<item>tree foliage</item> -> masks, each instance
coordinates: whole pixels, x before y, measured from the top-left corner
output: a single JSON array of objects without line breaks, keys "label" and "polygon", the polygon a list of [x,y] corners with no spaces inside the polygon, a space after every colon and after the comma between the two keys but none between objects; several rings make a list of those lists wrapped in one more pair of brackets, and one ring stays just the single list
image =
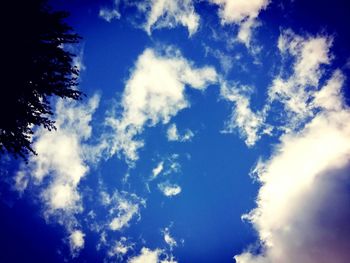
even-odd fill
[{"label": "tree foliage", "polygon": [[0,153],[8,153],[26,158],[29,152],[36,153],[31,146],[31,139],[34,127],[41,126],[49,130],[55,129],[54,122],[52,118],[53,111],[50,102],[51,97],[56,97],[76,99],[81,99],[82,93],[76,89],[77,85],[78,69],[72,65],[74,55],[63,48],[67,45],[79,43],[80,38],[64,20],[69,15],[65,12],[52,11],[45,0],[31,0],[29,1],[6,1],[2,6],[2,13],[9,12],[11,19],[7,16],[5,28],[3,32],[5,45],[3,49],[4,55],[1,61],[3,78],[2,79],[0,97]]}]

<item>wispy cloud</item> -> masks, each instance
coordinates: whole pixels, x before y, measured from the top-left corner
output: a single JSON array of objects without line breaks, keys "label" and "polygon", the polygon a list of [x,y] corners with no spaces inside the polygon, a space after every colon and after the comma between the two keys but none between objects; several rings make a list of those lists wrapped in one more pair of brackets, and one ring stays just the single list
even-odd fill
[{"label": "wispy cloud", "polygon": [[122,261],[129,251],[133,249],[134,245],[134,244],[129,241],[126,237],[121,237],[119,240],[114,242],[114,245],[112,245],[108,252],[108,256],[111,257],[117,257],[118,260]]},{"label": "wispy cloud", "polygon": [[224,50],[219,49],[215,49],[207,45],[204,45],[205,55],[208,56],[212,56],[216,58],[219,61],[221,68],[225,74],[228,74],[231,70],[233,67],[234,63],[236,59],[235,57],[228,54],[223,51]]},{"label": "wispy cloud", "polygon": [[262,134],[269,134],[272,130],[272,126],[266,124],[267,113],[269,106],[264,107],[262,110],[254,112],[251,108],[249,96],[249,93],[251,93],[251,88],[247,86],[240,86],[234,85],[229,87],[227,83],[222,83],[220,93],[223,98],[228,101],[233,102],[234,106],[230,120],[226,121],[225,128],[223,131],[225,133],[233,133],[237,128],[245,141],[246,145],[250,147],[254,145],[260,138]]},{"label": "wispy cloud", "polygon": [[152,170],[152,173],[149,179],[150,182],[159,178],[169,177],[173,177],[180,174],[181,172],[181,165],[179,161],[179,157],[181,157],[177,154],[172,154],[169,156],[163,157],[158,163]]},{"label": "wispy cloud", "polygon": [[330,48],[333,40],[328,36],[304,37],[297,35],[290,30],[284,30],[280,36],[278,42],[278,46],[283,57],[292,56],[295,60],[292,73],[287,79],[282,76],[278,76],[273,80],[272,85],[268,88],[269,103],[278,102],[282,104],[288,116],[288,120],[289,124],[287,128],[291,129],[296,128],[311,116],[312,116],[315,104],[309,103],[310,97],[312,100],[319,89],[319,84],[324,72],[322,66],[330,63],[331,59]]},{"label": "wispy cloud", "polygon": [[107,118],[106,124],[116,131],[111,137],[110,147],[109,151],[111,155],[117,152],[122,152],[130,163],[138,159],[137,150],[144,145],[144,141],[134,138],[142,133],[145,126],[154,126],[159,123],[166,124],[181,110],[190,106],[188,101],[185,96],[185,86],[187,85],[195,89],[204,90],[210,84],[215,82],[217,77],[215,69],[207,66],[200,68],[196,68],[193,63],[185,59],[178,50],[168,46],[162,53],[152,49],[146,49],[139,57],[129,79],[126,84],[121,103],[123,111],[120,117],[111,116]]},{"label": "wispy cloud", "polygon": [[200,21],[200,17],[195,11],[194,6],[192,0],[147,0],[137,5],[139,10],[146,13],[147,20],[144,26],[145,31],[150,35],[154,29],[168,28],[172,28],[176,26],[181,25],[187,28],[190,36],[194,34],[198,29]]},{"label": "wispy cloud", "polygon": [[120,19],[121,15],[119,11],[120,0],[114,0],[112,8],[108,8],[104,7],[99,10],[99,17],[100,17],[105,20],[105,21],[110,22],[114,19]]},{"label": "wispy cloud", "polygon": [[126,192],[122,192],[116,191],[111,195],[107,193],[102,191],[101,194],[101,201],[104,206],[108,207],[109,220],[108,224],[108,228],[113,231],[119,231],[126,227],[128,227],[131,220],[134,218],[140,219],[140,211],[141,207],[146,205],[146,201],[134,194],[130,194]]},{"label": "wispy cloud", "polygon": [[170,141],[175,141],[184,142],[189,141],[193,138],[194,134],[191,130],[187,129],[186,129],[184,134],[182,135],[179,134],[176,124],[172,123],[168,128],[167,133],[167,139]]},{"label": "wispy cloud", "polygon": [[[332,79],[338,79],[334,82],[330,82],[331,87],[322,91],[320,85],[321,79],[326,76],[322,66],[330,63],[332,57],[330,50],[332,39],[326,36],[318,36],[314,37],[308,36],[303,37],[296,34],[290,30],[286,30],[281,33],[277,44],[284,62],[294,59],[290,69],[283,69],[291,64],[285,63],[279,74],[273,78],[271,85],[267,89],[267,97],[265,105],[259,110],[253,110],[250,101],[250,97],[253,89],[248,86],[237,84],[230,85],[225,81],[221,81],[221,95],[225,100],[233,102],[233,109],[231,117],[226,123],[224,132],[232,133],[237,129],[245,140],[246,144],[250,146],[254,145],[264,134],[272,135],[272,131],[286,133],[295,131],[301,128],[323,107],[320,103],[326,104],[325,96],[330,96],[327,106],[336,105],[339,109],[338,95],[340,91],[339,83],[344,76],[337,69],[333,74]],[[267,123],[267,119],[270,115],[278,120],[273,124]],[[275,112],[279,112],[279,116],[274,116]],[[335,84],[338,88],[333,89]],[[283,111],[279,110],[282,106]]]},{"label": "wispy cloud", "polygon": [[253,28],[257,26],[257,18],[259,14],[262,10],[266,9],[269,3],[269,0],[253,0],[249,1],[241,0],[208,0],[212,3],[219,5],[219,15],[222,24],[235,24],[239,26],[238,34],[237,39],[248,47],[250,46],[252,31]]}]

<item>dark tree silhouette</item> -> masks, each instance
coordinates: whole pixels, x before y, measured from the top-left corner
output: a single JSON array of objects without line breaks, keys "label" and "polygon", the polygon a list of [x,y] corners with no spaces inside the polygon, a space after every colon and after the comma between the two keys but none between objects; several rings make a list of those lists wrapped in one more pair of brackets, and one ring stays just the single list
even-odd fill
[{"label": "dark tree silhouette", "polygon": [[8,12],[4,26],[5,30],[0,33],[3,37],[1,41],[4,42],[3,55],[0,61],[2,74],[0,97],[0,154],[8,152],[16,157],[20,156],[26,159],[30,152],[36,154],[31,145],[31,137],[34,127],[41,126],[49,130],[55,129],[54,122],[51,118],[53,113],[50,102],[52,96],[58,96],[62,98],[81,99],[82,93],[76,89],[78,73],[78,69],[72,65],[74,54],[64,50],[62,46],[78,43],[80,38],[64,20],[69,15],[65,12],[52,11],[45,0],[10,1],[6,0],[1,3],[2,14]]}]

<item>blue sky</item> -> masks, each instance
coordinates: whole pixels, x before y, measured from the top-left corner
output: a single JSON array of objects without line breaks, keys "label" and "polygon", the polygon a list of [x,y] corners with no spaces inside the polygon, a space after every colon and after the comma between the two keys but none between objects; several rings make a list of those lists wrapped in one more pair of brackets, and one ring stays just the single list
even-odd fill
[{"label": "blue sky", "polygon": [[350,255],[349,201],[350,119],[348,78],[350,63],[348,20],[349,4],[344,1],[262,0],[150,0],[142,1],[108,0],[102,1],[50,1],[54,9],[70,11],[67,21],[83,38],[79,45],[62,47],[76,52],[75,65],[81,69],[79,89],[87,95],[82,101],[53,100],[57,132],[37,128],[33,138],[33,145],[38,154],[25,163],[7,158],[2,159],[0,238],[0,262],[162,262],[236,262],[240,263],[295,262],[323,262],[346,263]]}]

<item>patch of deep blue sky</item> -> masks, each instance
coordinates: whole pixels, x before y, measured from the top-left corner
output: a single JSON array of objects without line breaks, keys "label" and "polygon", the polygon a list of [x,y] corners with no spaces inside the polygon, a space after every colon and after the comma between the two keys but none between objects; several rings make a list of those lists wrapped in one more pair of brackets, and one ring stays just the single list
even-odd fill
[{"label": "patch of deep blue sky", "polygon": [[[65,235],[61,227],[52,222],[47,225],[41,217],[40,203],[33,203],[31,193],[19,199],[9,188],[9,183],[1,183],[0,248],[0,262],[61,262],[63,258],[79,262],[101,262],[107,252],[103,249],[97,251],[96,246],[100,237],[84,223],[88,211],[95,210],[98,220],[102,220],[106,213],[96,199],[87,197],[97,195],[101,181],[106,190],[111,193],[117,189],[135,193],[148,200],[146,208],[141,208],[141,221],[132,220],[129,228],[112,234],[115,239],[121,236],[128,236],[136,244],[134,253],[138,254],[143,245],[152,249],[165,247],[161,230],[171,225],[171,234],[179,242],[182,238],[185,242],[171,251],[179,262],[232,262],[232,256],[239,253],[256,239],[256,235],[249,224],[241,220],[241,215],[253,208],[258,187],[247,174],[260,156],[268,156],[275,139],[265,137],[252,148],[248,149],[238,134],[220,134],[231,112],[232,105],[220,99],[218,85],[211,85],[203,92],[187,88],[187,97],[191,103],[191,107],[180,112],[172,120],[181,131],[188,128],[196,134],[191,143],[167,142],[166,133],[167,126],[160,125],[146,130],[141,136],[146,146],[139,151],[140,158],[132,170],[116,156],[92,169],[81,183],[80,188],[84,195],[85,212],[78,216],[86,234],[85,247],[78,258],[71,259],[67,247],[62,241]],[[241,43],[228,47],[227,41],[236,36],[236,26],[221,26],[217,14],[217,8],[204,2],[196,3],[195,8],[201,19],[200,29],[190,39],[185,27],[155,30],[150,37],[141,29],[135,27],[135,23],[141,23],[143,17],[136,17],[136,10],[121,9],[122,18],[108,23],[97,16],[101,6],[112,6],[111,1],[52,1],[54,8],[66,10],[72,14],[67,20],[83,38],[85,72],[81,74],[81,88],[89,97],[97,91],[101,94],[101,104],[94,117],[93,127],[97,135],[106,110],[119,100],[127,80],[138,56],[148,47],[156,48],[162,45],[172,45],[178,48],[186,59],[194,62],[196,66],[212,65],[230,81],[253,86],[252,109],[261,109],[266,97],[265,91],[272,79],[279,71],[282,64],[276,45],[279,34],[282,29],[290,28],[298,34],[332,34],[334,38],[332,50],[336,57],[332,65],[343,69],[347,75],[349,70],[345,67],[349,56],[350,33],[347,28],[349,5],[346,1],[287,1],[274,1],[259,16],[260,26],[253,32],[253,45],[262,46],[262,52],[253,57]],[[156,188],[162,177],[149,183],[149,190],[145,186],[152,171],[163,158],[168,158],[174,154],[179,154],[178,161],[181,165],[181,170],[171,175],[170,179],[182,188],[181,194],[172,198],[167,198]],[[222,51],[230,56],[241,55],[241,60],[233,60],[231,69],[225,74],[216,57],[205,53],[205,47]],[[212,38],[212,30],[227,37],[219,40]],[[126,173],[130,174],[127,185],[121,181]],[[254,59],[262,62],[255,65]]]}]

